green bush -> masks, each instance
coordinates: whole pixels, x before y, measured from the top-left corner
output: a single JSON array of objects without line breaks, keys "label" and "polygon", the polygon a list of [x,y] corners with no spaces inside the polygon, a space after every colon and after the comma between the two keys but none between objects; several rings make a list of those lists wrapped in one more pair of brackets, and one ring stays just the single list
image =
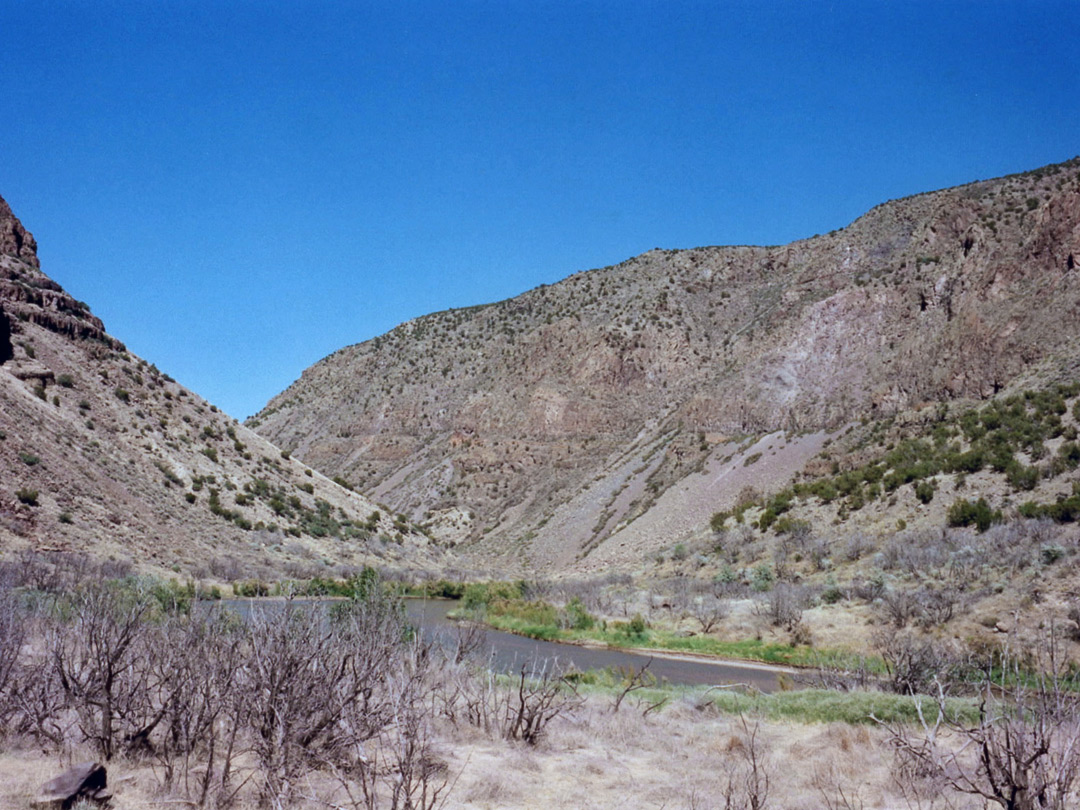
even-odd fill
[{"label": "green bush", "polygon": [[755,567],[752,572],[751,587],[755,590],[761,592],[769,591],[772,587],[774,582],[774,576],[770,567],[767,564],[763,563]]},{"label": "green bush", "polygon": [[1040,550],[1040,558],[1043,563],[1048,565],[1056,562],[1062,558],[1065,554],[1065,549],[1058,545],[1044,545]]},{"label": "green bush", "polygon": [[493,602],[499,600],[506,601],[521,600],[523,595],[522,582],[504,582],[472,583],[465,586],[463,594],[463,606],[467,609],[475,609],[489,606]]},{"label": "green bush", "polygon": [[130,393],[126,390],[122,388],[117,388],[113,391],[116,398],[125,403],[128,403],[130,400]]},{"label": "green bush", "polygon": [[37,506],[39,494],[38,490],[26,488],[19,488],[15,493],[17,499],[22,503],[29,506]]},{"label": "green bush", "polygon": [[1007,471],[1007,481],[1012,488],[1017,491],[1029,491],[1034,489],[1038,482],[1039,478],[1039,471],[1037,467],[1033,466],[1026,466],[1015,462]]},{"label": "green bush", "polygon": [[936,488],[934,482],[925,480],[917,482],[914,488],[916,496],[921,503],[928,504],[933,500]]},{"label": "green bush", "polygon": [[263,597],[269,595],[270,589],[268,584],[260,580],[253,579],[240,582],[233,583],[233,589],[235,594],[240,597]]},{"label": "green bush", "polygon": [[28,466],[35,466],[40,463],[40,459],[37,455],[27,452],[20,452],[19,457],[22,462]]},{"label": "green bush", "polygon": [[1002,512],[992,510],[984,497],[973,502],[960,498],[951,505],[947,514],[947,524],[952,527],[958,527],[975,526],[980,533],[985,531],[994,523],[1002,521]]},{"label": "green bush", "polygon": [[710,527],[713,532],[718,533],[722,531],[727,521],[731,517],[731,513],[726,511],[721,511],[713,514],[710,520]]}]

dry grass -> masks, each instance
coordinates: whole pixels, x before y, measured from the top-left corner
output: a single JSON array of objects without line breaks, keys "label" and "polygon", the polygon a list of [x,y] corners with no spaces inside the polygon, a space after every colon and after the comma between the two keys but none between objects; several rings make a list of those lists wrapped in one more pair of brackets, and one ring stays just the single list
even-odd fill
[{"label": "dry grass", "polygon": [[[610,713],[610,698],[594,696],[571,717],[559,718],[537,747],[491,739],[471,727],[440,727],[436,751],[447,760],[454,785],[446,809],[509,810],[532,808],[682,808],[698,810],[720,806],[728,765],[739,760],[747,745],[738,717],[700,710],[689,701],[679,701],[665,711],[644,718],[635,710]],[[771,782],[767,807],[788,809],[846,807],[874,810],[907,806],[890,778],[892,756],[884,730],[835,724],[797,724],[761,722],[759,738]],[[16,744],[0,755],[0,808],[26,808],[40,785],[73,763],[94,758],[90,752],[71,748],[62,755],[47,756]],[[155,772],[148,764],[118,760],[108,767],[117,810],[169,806],[173,798],[160,790]],[[327,785],[317,774],[307,783],[312,792]],[[328,806],[311,801],[297,805],[303,810]],[[239,805],[240,810],[255,810],[250,798]]]}]

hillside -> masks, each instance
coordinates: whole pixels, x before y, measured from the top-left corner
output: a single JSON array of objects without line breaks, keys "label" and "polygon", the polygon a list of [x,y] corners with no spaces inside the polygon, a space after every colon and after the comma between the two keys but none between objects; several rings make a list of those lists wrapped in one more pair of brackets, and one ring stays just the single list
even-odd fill
[{"label": "hillside", "polygon": [[35,240],[0,199],[0,560],[10,562],[26,551],[83,552],[141,570],[175,571],[220,579],[311,574],[364,563],[428,566],[442,554],[422,535],[370,501],[307,468],[125,348],[83,304],[40,271]]},{"label": "hillside", "polygon": [[705,530],[710,513],[731,508],[747,486],[766,493],[781,490],[823,451],[831,432],[857,421],[903,417],[934,402],[981,402],[1021,379],[1034,386],[1071,378],[1080,354],[1080,158],[1036,171],[924,194],[880,205],[842,230],[777,247],[718,247],[652,251],[615,266],[584,272],[499,303],[419,317],[376,339],[342,349],[311,367],[247,424],[313,467],[350,480],[483,562],[520,568],[561,569],[631,561]]}]

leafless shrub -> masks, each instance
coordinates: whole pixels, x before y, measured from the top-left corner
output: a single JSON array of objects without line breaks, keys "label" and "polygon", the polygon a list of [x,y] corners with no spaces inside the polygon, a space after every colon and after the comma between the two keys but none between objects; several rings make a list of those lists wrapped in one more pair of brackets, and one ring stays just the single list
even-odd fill
[{"label": "leafless shrub", "polygon": [[70,706],[77,714],[82,735],[106,761],[123,749],[124,741],[138,738],[144,729],[137,727],[146,699],[146,681],[136,654],[140,636],[146,632],[144,619],[150,607],[148,600],[135,595],[121,593],[102,584],[81,589],[70,601],[74,619],[70,624],[53,623],[45,641],[54,674]]},{"label": "leafless shrub", "polygon": [[479,622],[465,621],[457,621],[440,646],[450,663],[456,665],[477,663],[480,659],[488,659],[490,651],[490,646],[487,641],[487,634],[485,626]]},{"label": "leafless shrub", "polygon": [[756,722],[751,724],[740,714],[738,731],[731,738],[727,747],[727,753],[721,766],[723,774],[718,797],[720,801],[716,806],[725,810],[765,810],[768,806],[768,800],[771,783],[771,764],[767,749],[759,736],[760,725]]},{"label": "leafless shrub", "polygon": [[507,702],[503,722],[503,734],[506,739],[523,741],[530,744],[536,744],[550,721],[581,703],[574,684],[567,681],[554,661],[534,662],[530,665],[523,664],[517,678],[516,693]]},{"label": "leafless shrub", "polygon": [[28,619],[14,594],[5,590],[0,590],[0,733],[9,727],[9,723],[16,710],[17,704],[14,693],[14,688],[20,675],[19,664],[23,646],[26,640]]},{"label": "leafless shrub", "polygon": [[875,635],[872,644],[884,661],[887,675],[886,685],[890,691],[900,694],[926,694],[935,683],[948,687],[962,674],[964,665],[963,657],[931,638],[919,637],[911,632],[899,632],[895,630],[885,630]]},{"label": "leafless shrub", "polygon": [[918,594],[912,591],[900,589],[888,589],[883,592],[880,598],[879,608],[883,617],[899,629],[906,627],[908,623],[918,617],[922,611],[922,604]]},{"label": "leafless shrub", "polygon": [[819,535],[811,534],[807,536],[803,548],[804,552],[814,567],[816,571],[822,571],[827,567],[830,556],[831,544],[826,538]]},{"label": "leafless shrub", "polygon": [[851,595],[855,598],[860,599],[868,603],[872,603],[882,597],[885,593],[885,585],[884,580],[880,577],[874,577],[852,582]]},{"label": "leafless shrub", "polygon": [[624,668],[616,670],[616,674],[620,677],[622,683],[612,705],[612,712],[617,713],[626,697],[633,692],[654,686],[657,682],[655,677],[647,670],[654,659],[650,658],[641,668]]},{"label": "leafless shrub", "polygon": [[875,546],[872,540],[864,533],[860,531],[856,531],[848,536],[844,546],[844,558],[849,562],[855,562],[873,551]]},{"label": "leafless shrub", "polygon": [[811,782],[821,798],[825,810],[863,810],[865,803],[860,793],[860,785],[844,777],[832,763],[827,766],[816,769]]},{"label": "leafless shrub", "polygon": [[391,810],[429,810],[441,806],[449,786],[448,769],[434,752],[428,707],[432,686],[429,678],[430,650],[419,642],[405,648],[388,663],[381,682],[385,712],[372,714],[370,704],[363,701],[352,701],[346,706],[341,723],[341,737],[331,755],[323,757],[323,763],[337,779],[348,800],[344,805],[337,801],[333,806],[372,809],[387,807]]},{"label": "leafless shrub", "polygon": [[918,618],[920,624],[926,627],[931,627],[946,624],[962,609],[964,604],[963,595],[957,588],[948,585],[943,587],[930,587],[920,590],[916,596],[921,605],[921,612]]},{"label": "leafless shrub", "polygon": [[451,722],[464,722],[507,740],[520,740],[533,745],[538,741],[551,721],[578,708],[582,702],[574,683],[568,679],[556,661],[534,659],[522,664],[516,675],[508,679],[490,670],[472,672],[460,670],[442,684],[439,700],[440,710]]},{"label": "leafless shrub", "polygon": [[778,582],[785,582],[789,577],[791,572],[790,568],[794,549],[794,544],[789,536],[782,535],[773,543],[772,556],[773,573]]},{"label": "leafless shrub", "polygon": [[820,658],[813,668],[795,675],[794,680],[814,688],[826,689],[841,692],[863,691],[879,688],[879,677],[871,670],[865,657],[860,657],[854,665],[842,667],[826,658]]},{"label": "leafless shrub", "polygon": [[810,592],[804,586],[781,582],[776,584],[769,592],[763,600],[755,603],[754,608],[758,615],[764,616],[773,626],[782,627],[791,632],[801,621],[803,612],[809,605],[811,599]]},{"label": "leafless shrub", "polygon": [[[973,724],[963,722],[948,712],[943,688],[929,707],[919,704],[919,728],[881,723],[889,730],[902,766],[958,793],[972,795],[1008,810],[1064,810],[1077,805],[1077,777],[1080,772],[1080,693],[1075,674],[1065,671],[1052,634],[1028,662],[1036,665],[1035,675],[1021,667],[1021,657],[1006,651],[999,667],[987,667],[980,690],[979,719]],[[948,745],[941,740],[945,729],[961,741],[959,745]]]},{"label": "leafless shrub", "polygon": [[702,633],[709,633],[723,621],[730,614],[730,603],[725,599],[709,593],[690,598],[688,605],[688,612],[699,625]]},{"label": "leafless shrub", "polygon": [[[156,658],[157,682],[178,686],[174,692],[164,694],[164,732],[158,736],[151,750],[161,767],[165,787],[179,787],[199,808],[212,801],[225,805],[236,790],[233,784],[240,732],[246,727],[248,712],[248,693],[242,687],[242,673],[247,651],[246,630],[226,613],[216,611],[189,619],[173,619],[162,627],[159,640],[174,653]],[[162,666],[172,669],[160,673]]]},{"label": "leafless shrub", "polygon": [[209,564],[210,571],[214,577],[226,582],[232,582],[245,578],[248,574],[248,570],[236,557],[214,557]]},{"label": "leafless shrub", "polygon": [[361,706],[364,726],[372,733],[388,722],[392,707],[379,684],[386,663],[393,659],[401,638],[401,623],[394,604],[376,596],[347,605],[329,620],[317,611],[303,609],[291,602],[273,613],[254,614],[249,622],[251,650],[245,673],[245,687],[249,693],[254,752],[264,781],[259,790],[264,803],[286,805],[296,799],[295,789],[301,775],[317,761],[333,760],[341,741],[339,725],[346,711]]}]

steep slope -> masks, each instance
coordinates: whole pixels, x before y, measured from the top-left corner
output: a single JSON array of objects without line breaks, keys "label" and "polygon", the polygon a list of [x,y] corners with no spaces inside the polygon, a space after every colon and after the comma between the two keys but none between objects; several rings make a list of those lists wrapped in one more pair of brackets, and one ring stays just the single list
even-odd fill
[{"label": "steep slope", "polygon": [[[525,564],[566,567],[639,527],[631,547],[640,552],[678,539],[691,503],[697,513],[729,507],[746,482],[743,474],[719,476],[725,461],[738,467],[756,452],[741,441],[784,430],[784,454],[764,456],[757,486],[780,487],[822,446],[825,431],[857,419],[890,415],[927,402],[990,397],[1020,374],[1048,374],[1080,353],[1080,159],[1036,171],[898,200],[877,207],[843,230],[778,247],[715,247],[647,253],[616,266],[585,272],[500,303],[419,317],[372,341],[342,349],[310,368],[248,424],[326,473],[344,475],[446,538],[467,543],[480,560],[491,554]],[[672,504],[653,514],[646,539],[639,517],[661,502]],[[663,496],[678,482],[688,494],[683,500]]]},{"label": "steep slope", "polygon": [[425,537],[402,523],[370,502],[307,468],[133,354],[106,332],[103,323],[40,271],[34,240],[0,199],[0,559],[27,549],[88,552],[150,568],[233,577],[304,571],[314,560],[347,565],[385,561],[423,565],[440,556]]}]

